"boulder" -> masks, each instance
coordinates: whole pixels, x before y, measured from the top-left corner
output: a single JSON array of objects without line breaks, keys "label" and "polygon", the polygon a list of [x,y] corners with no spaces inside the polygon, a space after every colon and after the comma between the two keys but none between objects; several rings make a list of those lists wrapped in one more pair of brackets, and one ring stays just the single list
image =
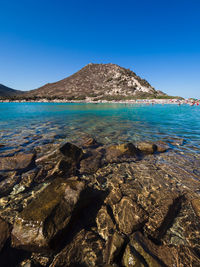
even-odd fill
[{"label": "boulder", "polygon": [[20,171],[25,170],[33,166],[34,166],[35,162],[35,154],[31,153],[27,154],[21,153],[19,153],[11,157],[0,157],[0,171]]},{"label": "boulder", "polygon": [[115,220],[118,225],[121,232],[129,236],[132,232],[142,228],[144,224],[147,220],[148,218],[147,214],[137,203],[132,201],[129,197],[123,197],[120,202],[114,205],[113,206],[113,212],[115,219]]},{"label": "boulder", "polygon": [[177,193],[169,192],[171,191],[163,190],[161,189],[159,194],[157,195],[157,199],[153,199],[153,193],[151,197],[154,202],[154,206],[150,209],[149,210],[149,219],[144,228],[144,232],[149,236],[158,242],[160,242],[166,233],[167,229],[170,227],[178,213],[180,209],[182,203],[183,197],[178,195]]},{"label": "boulder", "polygon": [[156,147],[157,147],[156,151],[160,153],[166,152],[170,147],[169,148],[169,144],[168,146],[165,142],[161,141],[159,141],[155,143]]},{"label": "boulder", "polygon": [[36,160],[37,165],[41,168],[35,180],[41,183],[44,179],[44,177],[57,176],[62,176],[69,177],[76,174],[77,166],[82,158],[83,157],[83,153],[82,149],[70,143],[63,144],[60,148],[55,150],[48,154],[41,157]]},{"label": "boulder", "polygon": [[10,234],[10,228],[8,224],[6,223],[8,222],[6,222],[0,218],[0,252],[3,247],[8,238],[9,238]]},{"label": "boulder", "polygon": [[83,153],[82,149],[73,144],[72,144],[68,142],[67,143],[60,147],[59,151],[63,154],[65,158],[76,162],[80,162],[81,157],[82,159]]},{"label": "boulder", "polygon": [[197,216],[200,217],[200,198],[196,198],[192,200],[191,203],[194,211]]},{"label": "boulder", "polygon": [[89,148],[94,147],[92,148],[99,146],[99,144],[96,140],[96,139],[92,137],[87,137],[89,138],[84,138],[82,141],[82,147],[87,148]]},{"label": "boulder", "polygon": [[50,241],[61,231],[66,227],[69,222],[71,218],[72,213],[79,199],[80,194],[84,188],[84,183],[75,180],[68,180],[66,181],[61,178],[57,178],[39,194],[38,194],[36,199],[32,200],[32,202],[20,213],[16,217],[12,232],[12,245],[17,248],[21,248],[32,251],[39,251],[50,247]]},{"label": "boulder", "polygon": [[126,143],[122,144],[109,146],[106,150],[105,160],[112,163],[113,162],[124,161],[128,158],[133,158],[137,159],[139,155],[140,154],[138,149],[131,143]]},{"label": "boulder", "polygon": [[96,218],[96,222],[98,230],[99,235],[105,240],[108,240],[109,236],[113,234],[115,227],[115,226],[109,214],[108,213],[107,208],[106,206],[102,206],[98,213]]},{"label": "boulder", "polygon": [[118,256],[121,251],[124,244],[124,240],[123,236],[116,231],[112,234],[114,235],[110,235],[106,243],[106,245],[104,253],[104,262],[107,264],[112,264],[117,256]]},{"label": "boulder", "polygon": [[3,177],[1,181],[0,182],[0,197],[7,195],[12,191],[14,186],[20,181],[21,177],[16,174],[16,172],[10,172],[7,177]]},{"label": "boulder", "polygon": [[[176,266],[175,262],[171,256],[170,250],[167,246],[165,249],[164,247],[160,249],[160,247],[155,245],[149,240],[143,236],[140,232],[136,232],[130,237],[130,241],[127,246],[124,253],[123,258],[123,266],[128,267],[134,267],[136,266],[141,267],[146,266],[153,267],[174,266]],[[163,260],[162,258],[164,258],[164,262]],[[161,258],[158,257],[161,256]]]},{"label": "boulder", "polygon": [[137,147],[142,153],[147,154],[152,154],[156,152],[157,151],[157,147],[154,143],[148,142],[141,142],[137,144]]},{"label": "boulder", "polygon": [[71,266],[103,266],[103,252],[105,245],[104,241],[102,241],[101,237],[100,239],[98,235],[91,231],[81,230],[73,239],[71,243],[64,248],[54,259],[50,267]]},{"label": "boulder", "polygon": [[116,186],[112,188],[110,192],[106,198],[104,202],[110,206],[111,207],[115,204],[116,204],[121,200],[122,196],[122,194],[118,186],[116,184]]},{"label": "boulder", "polygon": [[86,155],[84,159],[80,161],[80,173],[87,174],[91,174],[96,172],[101,166],[101,161],[102,155],[101,153],[96,151],[93,151],[88,154],[90,155]]}]

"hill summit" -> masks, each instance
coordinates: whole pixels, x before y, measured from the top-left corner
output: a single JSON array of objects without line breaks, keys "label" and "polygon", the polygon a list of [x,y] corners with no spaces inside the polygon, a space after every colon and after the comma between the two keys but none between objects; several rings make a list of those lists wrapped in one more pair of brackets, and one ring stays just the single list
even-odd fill
[{"label": "hill summit", "polygon": [[63,98],[71,100],[75,99],[79,100],[84,99],[89,100],[105,99],[109,100],[114,99],[118,99],[118,100],[126,98],[148,97],[150,96],[155,97],[165,95],[162,91],[156,91],[146,80],[139,77],[132,71],[128,69],[123,68],[115,64],[96,64],[90,63],[80,70],[74,74],[64,79],[54,83],[49,83],[37,89],[33,90],[26,93],[28,97],[38,97],[59,98]]}]

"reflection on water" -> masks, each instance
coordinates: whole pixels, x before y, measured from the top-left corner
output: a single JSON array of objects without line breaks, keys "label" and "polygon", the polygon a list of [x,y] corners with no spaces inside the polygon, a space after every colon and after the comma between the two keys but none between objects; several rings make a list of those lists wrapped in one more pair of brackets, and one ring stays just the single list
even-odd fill
[{"label": "reflection on water", "polygon": [[199,153],[200,141],[200,108],[196,106],[191,107],[187,105],[180,106],[176,105],[153,105],[155,106],[120,104],[80,104],[28,103],[0,103],[0,144],[3,144],[0,149],[1,152],[19,147],[21,151],[34,148],[35,146],[51,142],[70,141],[74,141],[87,134],[94,136],[99,141],[105,144],[112,143],[118,143],[126,141],[136,142],[142,140],[151,140],[156,141],[162,139],[170,141],[175,138],[181,138],[185,139],[185,145],[179,149],[195,153]]}]

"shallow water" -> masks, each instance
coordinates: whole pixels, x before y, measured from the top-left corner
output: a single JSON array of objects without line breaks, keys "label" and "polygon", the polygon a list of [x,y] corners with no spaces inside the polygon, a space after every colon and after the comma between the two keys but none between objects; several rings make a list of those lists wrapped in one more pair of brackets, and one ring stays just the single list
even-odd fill
[{"label": "shallow water", "polygon": [[91,135],[104,144],[117,143],[128,141],[137,142],[143,140],[150,140],[155,141],[162,140],[173,143],[177,139],[184,139],[184,145],[173,147],[177,150],[186,153],[199,153],[200,143],[200,106],[179,105],[157,105],[121,104],[92,104],[62,103],[58,104],[54,103],[0,103],[0,143],[5,146],[0,148],[0,153],[3,155],[17,149],[19,151],[32,150],[36,146],[48,143],[52,143],[77,140],[86,134]]}]

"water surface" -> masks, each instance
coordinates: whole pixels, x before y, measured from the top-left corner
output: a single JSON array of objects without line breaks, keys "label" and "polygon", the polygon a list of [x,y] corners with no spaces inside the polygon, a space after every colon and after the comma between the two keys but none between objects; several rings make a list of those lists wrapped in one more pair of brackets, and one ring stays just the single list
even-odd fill
[{"label": "water surface", "polygon": [[184,139],[184,146],[175,147],[176,150],[192,153],[199,153],[200,143],[200,106],[180,105],[160,105],[118,104],[102,104],[52,103],[0,103],[0,144],[5,145],[0,148],[0,153],[3,155],[12,151],[17,148],[21,151],[30,150],[37,146],[51,142],[74,141],[79,139],[85,135],[91,135],[104,144],[119,143],[127,141],[136,142],[143,140],[149,140],[154,141],[163,140],[171,143],[175,140]]}]

